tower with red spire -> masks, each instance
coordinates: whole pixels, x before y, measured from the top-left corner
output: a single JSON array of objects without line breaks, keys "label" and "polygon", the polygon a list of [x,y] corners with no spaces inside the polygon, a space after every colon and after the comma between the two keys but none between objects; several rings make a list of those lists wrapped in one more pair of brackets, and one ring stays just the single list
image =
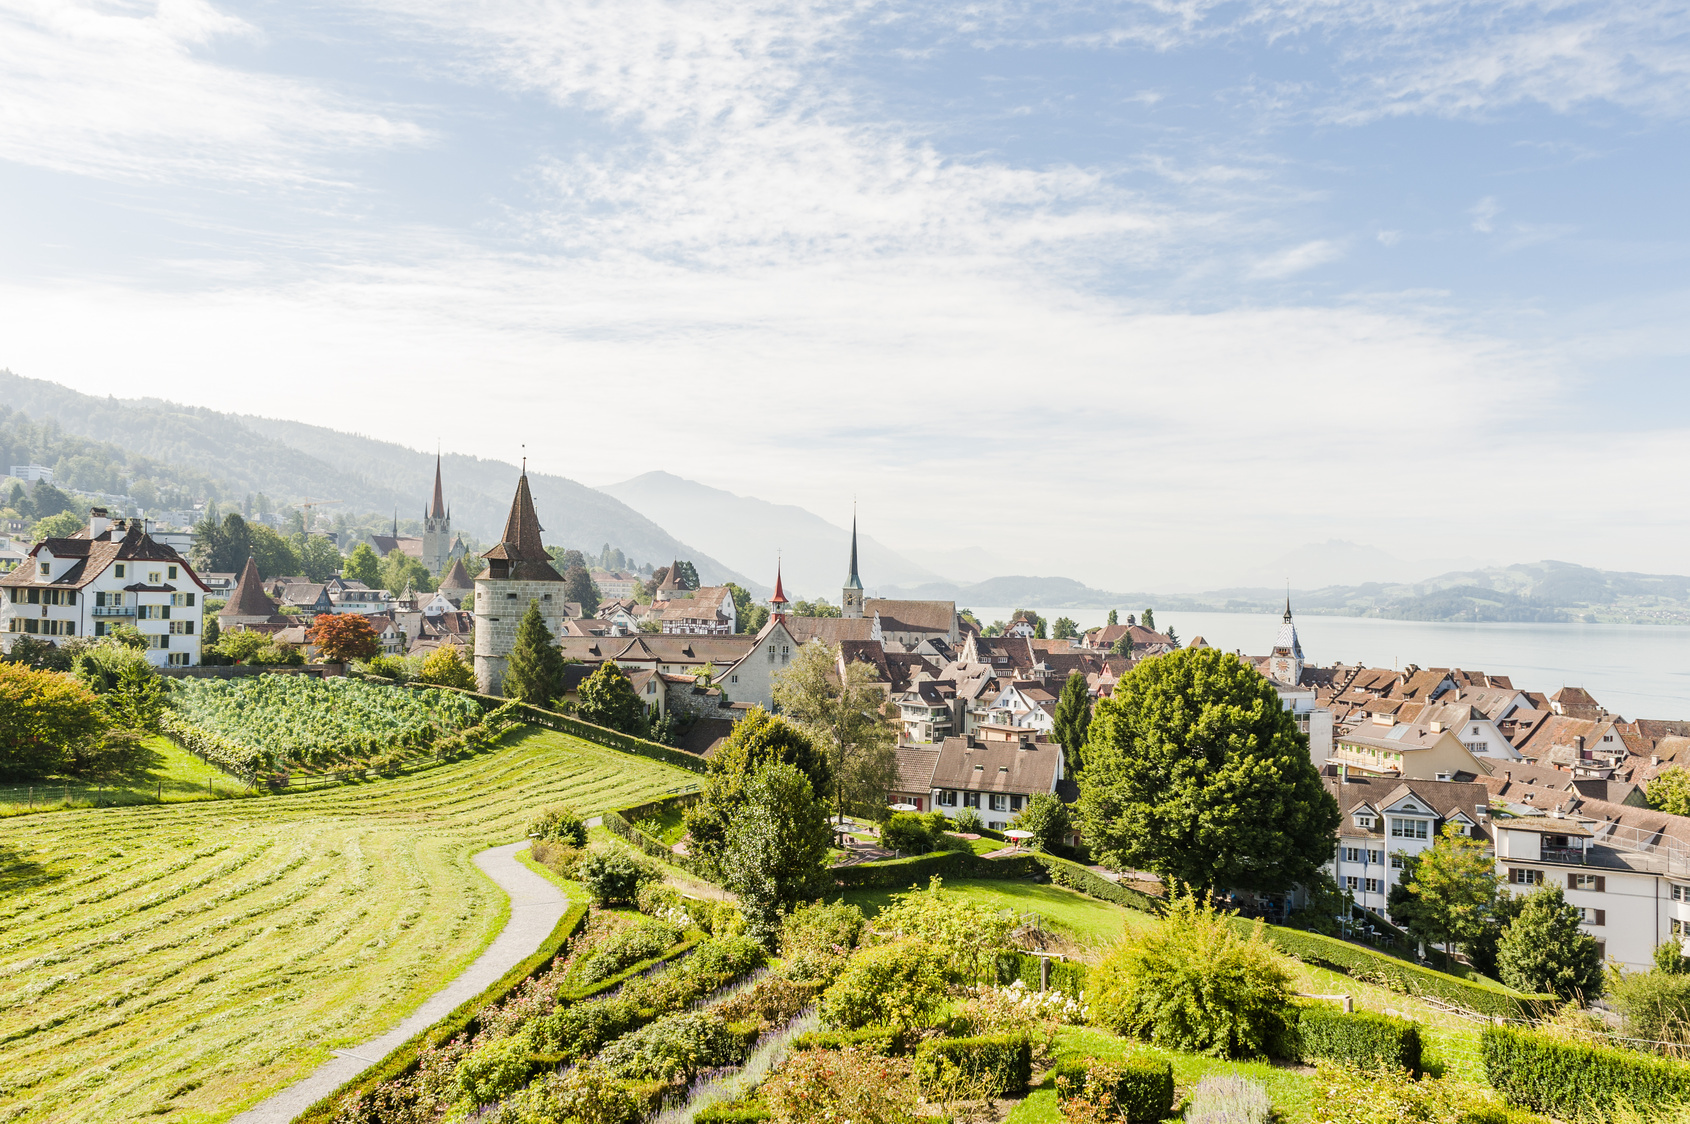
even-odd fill
[{"label": "tower with red spire", "polygon": [[777,579],[773,595],[769,601],[771,617],[784,623],[786,615],[786,608],[789,603],[783,590],[780,564],[777,560]]}]

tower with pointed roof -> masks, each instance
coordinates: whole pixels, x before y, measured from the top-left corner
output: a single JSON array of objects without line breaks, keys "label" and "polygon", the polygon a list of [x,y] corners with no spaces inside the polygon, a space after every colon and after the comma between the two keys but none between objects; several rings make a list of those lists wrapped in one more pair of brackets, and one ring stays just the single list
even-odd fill
[{"label": "tower with pointed roof", "polygon": [[1305,664],[1304,655],[1293,619],[1288,595],[1285,610],[1269,659],[1268,667],[1270,678],[1287,685],[1298,685]]},{"label": "tower with pointed roof", "polygon": [[842,590],[842,617],[849,619],[861,619],[864,614],[864,590],[858,571],[857,525],[856,515],[854,510],[853,518],[849,567],[848,574]]},{"label": "tower with pointed roof", "polygon": [[437,577],[444,574],[449,564],[452,539],[450,512],[443,499],[443,491],[441,459],[437,452],[437,464],[432,497],[423,514],[423,532],[420,561]]},{"label": "tower with pointed roof", "polygon": [[566,617],[562,577],[556,570],[540,536],[542,532],[524,470],[519,481],[501,541],[483,555],[488,567],[474,579],[475,654],[474,669],[480,691],[499,695],[509,655],[514,646],[518,627],[531,602],[537,605],[545,625],[555,637],[562,634]]},{"label": "tower with pointed roof", "polygon": [[771,619],[778,620],[784,623],[789,602],[784,593],[780,565],[777,560],[777,579],[772,597],[769,602]]}]

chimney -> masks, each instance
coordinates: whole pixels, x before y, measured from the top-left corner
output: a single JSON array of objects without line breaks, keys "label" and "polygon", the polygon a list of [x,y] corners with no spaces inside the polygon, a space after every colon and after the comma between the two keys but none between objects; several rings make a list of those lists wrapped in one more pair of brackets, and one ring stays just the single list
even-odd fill
[{"label": "chimney", "polygon": [[1661,759],[1659,754],[1654,754],[1650,756],[1651,767],[1659,766]]},{"label": "chimney", "polygon": [[89,514],[89,536],[91,540],[99,538],[105,534],[110,526],[107,509],[102,507],[92,507]]}]

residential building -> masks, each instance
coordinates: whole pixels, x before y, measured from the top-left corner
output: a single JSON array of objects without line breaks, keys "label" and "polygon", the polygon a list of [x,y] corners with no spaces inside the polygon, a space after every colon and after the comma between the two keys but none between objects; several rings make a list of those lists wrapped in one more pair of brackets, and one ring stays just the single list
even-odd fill
[{"label": "residential building", "polygon": [[1470,780],[1493,773],[1493,764],[1473,755],[1451,729],[1423,724],[1399,723],[1389,716],[1378,716],[1365,726],[1337,734],[1331,762],[1345,769],[1371,775],[1420,780]]},{"label": "residential building", "polygon": [[725,587],[704,587],[687,593],[675,592],[661,604],[661,630],[666,634],[711,635],[733,635],[737,626],[736,609],[730,590]]},{"label": "residential building", "polygon": [[92,508],[87,528],[68,538],[50,538],[32,547],[26,560],[0,580],[0,643],[8,652],[20,636],[34,636],[55,644],[80,636],[102,636],[115,624],[134,624],[146,640],[148,661],[162,667],[198,666],[200,659],[200,624],[206,587],[176,550],[156,542],[145,531],[140,521],[111,520],[104,508]]},{"label": "residential building", "polygon": [[41,481],[51,484],[54,477],[53,469],[46,466],[32,465],[11,465],[9,475],[13,476],[26,483]]},{"label": "residential building", "polygon": [[1045,688],[1041,683],[1017,680],[1006,684],[987,708],[987,721],[991,725],[1030,730],[1048,733],[1054,730],[1054,711],[1059,695]]},{"label": "residential building", "polygon": [[1323,783],[1338,803],[1341,815],[1334,859],[1326,866],[1341,888],[1351,892],[1357,904],[1385,916],[1390,888],[1399,881],[1405,860],[1433,846],[1445,825],[1453,822],[1469,837],[1490,842],[1485,827],[1488,819],[1490,796],[1484,784],[1372,777],[1349,774],[1323,777]]},{"label": "residential building", "polygon": [[27,557],[26,547],[30,544],[0,533],[0,575],[9,573],[17,569]]},{"label": "residential building", "polygon": [[524,466],[500,542],[482,556],[489,564],[475,579],[474,612],[475,655],[474,664],[479,689],[486,694],[501,694],[505,668],[516,639],[518,625],[532,603],[538,605],[541,618],[554,636],[562,632],[566,613],[563,601],[563,584],[542,541],[542,530],[533,503]]},{"label": "residential building", "polygon": [[900,745],[897,749],[898,777],[895,788],[889,794],[889,804],[907,803],[913,805],[918,813],[934,810],[933,779],[942,755],[942,748],[932,746]]},{"label": "residential building", "polygon": [[593,570],[590,575],[600,594],[601,599],[613,600],[632,599],[643,582],[637,575],[621,571]]},{"label": "residential building", "polygon": [[983,726],[980,736],[953,736],[939,746],[939,755],[930,782],[933,808],[954,818],[963,808],[975,808],[990,829],[1002,831],[1023,808],[1028,798],[1038,793],[1055,793],[1065,774],[1063,749],[1029,729]]},{"label": "residential building", "polygon": [[240,575],[236,573],[209,572],[199,575],[207,588],[207,598],[227,601],[233,594]]}]

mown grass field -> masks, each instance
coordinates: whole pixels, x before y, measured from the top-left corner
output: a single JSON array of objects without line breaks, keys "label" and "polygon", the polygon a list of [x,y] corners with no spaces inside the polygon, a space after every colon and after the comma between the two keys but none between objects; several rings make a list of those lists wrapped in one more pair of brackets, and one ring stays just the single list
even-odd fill
[{"label": "mown grass field", "polygon": [[245,791],[246,786],[165,738],[156,736],[145,739],[151,760],[139,774],[98,786],[75,780],[0,785],[0,817],[23,814],[48,808],[89,807],[116,804],[151,804],[210,799]]},{"label": "mown grass field", "polygon": [[[1034,913],[1056,927],[1072,934],[1083,943],[1101,948],[1118,941],[1127,927],[1136,929],[1157,923],[1150,915],[1086,896],[1058,886],[1024,881],[959,879],[943,881],[943,888],[1000,910],[1011,910],[1020,915]],[[894,895],[904,891],[857,888],[844,891],[841,900],[858,906],[870,918],[886,906]]]},{"label": "mown grass field", "polygon": [[568,801],[585,815],[648,800],[697,779],[680,770],[547,731],[513,734],[499,750],[412,776],[293,795],[39,814],[6,819],[0,842],[0,1121],[220,1121],[308,1072],[331,1051],[382,1032],[465,967],[503,924],[505,898],[470,862],[473,852],[521,837],[535,808]]}]

